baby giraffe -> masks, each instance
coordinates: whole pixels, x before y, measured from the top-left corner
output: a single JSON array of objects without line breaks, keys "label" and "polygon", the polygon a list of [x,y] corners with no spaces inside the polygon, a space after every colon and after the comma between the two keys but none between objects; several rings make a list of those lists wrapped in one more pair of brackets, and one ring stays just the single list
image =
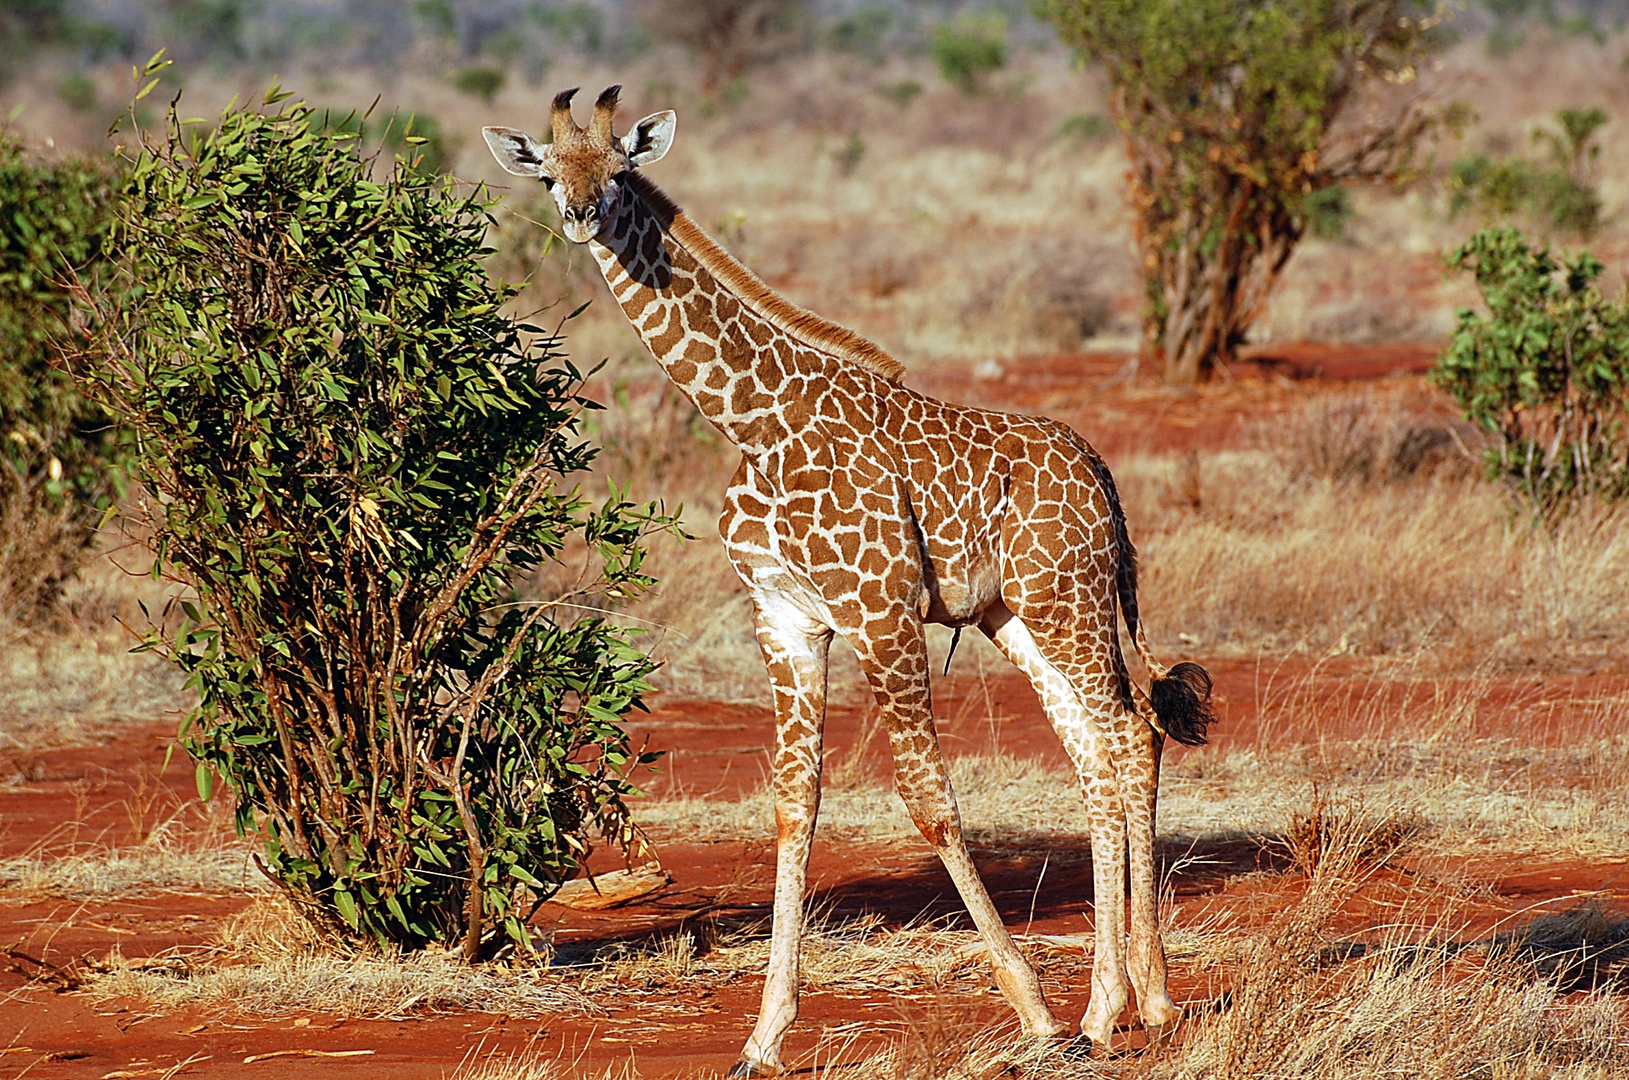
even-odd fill
[{"label": "baby giraffe", "polygon": [[[567,239],[588,245],[616,300],[668,377],[742,453],[719,523],[728,555],[751,595],[777,717],[772,774],[778,845],[771,953],[759,1017],[731,1077],[779,1074],[782,1039],[797,1014],[805,881],[819,802],[829,645],[835,632],[852,644],[887,727],[898,790],[914,823],[941,859],[987,946],[996,981],[1029,1037],[1063,1040],[1068,1030],[1046,1004],[1036,972],[1013,942],[969,855],[931,709],[925,625],[976,626],[1030,678],[1079,775],[1090,814],[1096,929],[1091,995],[1079,1034],[1105,1047],[1134,987],[1142,1022],[1155,1032],[1182,1015],[1170,997],[1157,912],[1154,848],[1158,764],[1165,737],[1199,745],[1211,720],[1209,676],[1195,663],[1164,668],[1151,656],[1138,616],[1135,556],[1110,470],[1085,439],[1060,422],[945,404],[901,386],[902,367],[875,343],[790,303],[720,248],[639,170],[663,158],[674,140],[675,113],[646,116],[619,140],[612,132],[619,87],[601,93],[587,129],[574,122],[570,89],[553,98],[551,144],[509,127],[487,127],[483,135],[504,170],[541,181],[555,197]],[[1117,612],[1152,680],[1147,694],[1130,679],[1119,644]]]}]

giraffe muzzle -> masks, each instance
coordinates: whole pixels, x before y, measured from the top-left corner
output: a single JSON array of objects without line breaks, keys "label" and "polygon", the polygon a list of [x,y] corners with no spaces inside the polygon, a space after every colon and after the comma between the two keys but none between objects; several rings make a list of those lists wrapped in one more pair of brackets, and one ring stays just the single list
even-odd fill
[{"label": "giraffe muzzle", "polygon": [[602,220],[599,207],[595,203],[578,207],[567,207],[563,213],[563,229],[568,239],[574,242],[583,243],[593,238],[599,230]]}]

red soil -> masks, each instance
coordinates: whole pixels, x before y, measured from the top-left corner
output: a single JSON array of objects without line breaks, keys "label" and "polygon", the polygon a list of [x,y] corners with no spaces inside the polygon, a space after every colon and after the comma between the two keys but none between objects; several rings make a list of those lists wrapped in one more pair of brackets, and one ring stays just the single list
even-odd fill
[{"label": "red soil", "polygon": [[[132,958],[206,946],[221,920],[249,903],[245,897],[169,892],[108,902],[29,901],[0,891],[0,968],[0,1057],[0,1080],[158,1076],[187,1060],[184,1076],[448,1076],[464,1060],[529,1047],[560,1058],[569,1076],[632,1061],[646,1077],[710,1075],[732,1063],[752,1024],[762,979],[753,977],[720,989],[680,985],[627,999],[601,1019],[513,1020],[494,1015],[437,1012],[391,1020],[351,1021],[302,1013],[273,1018],[187,1012],[157,1015],[136,1004],[93,1006],[85,995],[59,991],[78,960],[103,958],[113,947]],[[1329,350],[1300,346],[1261,351],[1225,385],[1180,393],[1117,377],[1125,357],[1089,357],[1048,360],[996,381],[938,376],[914,380],[930,393],[1059,415],[1111,450],[1221,446],[1301,393],[1292,379],[1416,377],[1430,349]],[[201,833],[220,826],[197,810],[190,765],[178,754],[166,764],[171,729],[129,729],[105,745],[0,756],[0,856],[129,844],[171,814]],[[601,913],[544,909],[563,955],[611,941],[648,942],[683,927],[767,918],[773,872],[772,837],[753,844],[663,843],[659,852],[676,885],[648,900]],[[1365,679],[1357,662],[1275,665],[1209,660],[1223,721],[1215,733],[1222,746],[1384,736],[1348,706]],[[631,727],[669,755],[646,786],[731,797],[762,782],[773,721],[763,709],[661,700]],[[964,921],[953,887],[925,846],[842,845],[820,840],[812,861],[817,905],[839,916],[878,912],[895,925],[925,918]],[[1036,933],[1077,934],[1090,931],[1090,862],[1080,846],[1047,852],[991,846],[974,853],[1007,924]],[[1015,672],[981,680],[959,671],[935,690],[944,744],[951,755],[995,749],[1065,763],[1027,684]],[[1617,861],[1457,865],[1484,883],[1459,912],[1467,936],[1481,935],[1530,905],[1586,895],[1629,908],[1629,863]],[[931,1025],[943,1012],[993,1025],[1009,1016],[994,994],[904,997],[810,993],[786,1050],[791,1061],[811,1052],[823,1028],[849,1025],[863,1037],[843,1055],[850,1060],[907,1027]],[[1219,910],[1264,923],[1291,901],[1302,880],[1283,866],[1253,843],[1218,842],[1172,881],[1182,923]],[[1478,735],[1517,734],[1529,742],[1561,739],[1590,698],[1622,691],[1629,681],[1615,676],[1533,677],[1479,683]],[[1391,870],[1343,918],[1357,931],[1393,918],[1392,903],[1436,870],[1419,864]],[[833,761],[849,756],[865,719],[863,708],[833,708],[827,741]],[[1084,981],[1048,989],[1059,1015],[1078,1017],[1089,994]],[[276,1059],[245,1065],[250,1055],[296,1050],[372,1050],[369,1056]],[[1201,1004],[1217,993],[1177,968],[1172,985],[1177,999]],[[1430,699],[1430,686],[1385,687],[1397,707]],[[864,750],[882,776],[887,754],[880,738]]]}]

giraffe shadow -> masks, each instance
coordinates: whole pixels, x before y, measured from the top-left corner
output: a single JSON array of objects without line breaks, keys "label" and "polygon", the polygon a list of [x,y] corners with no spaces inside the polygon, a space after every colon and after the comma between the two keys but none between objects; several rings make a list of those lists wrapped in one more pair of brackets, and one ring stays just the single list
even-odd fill
[{"label": "giraffe shadow", "polygon": [[[1003,831],[999,835],[972,830],[967,835],[970,851],[995,905],[1009,925],[1057,917],[1077,917],[1092,906],[1094,898],[1090,841],[1085,836]],[[925,846],[902,865],[812,888],[811,904],[840,918],[871,916],[899,924],[925,920],[965,924],[967,917],[958,893],[939,860]],[[1218,892],[1230,878],[1252,872],[1284,872],[1292,867],[1288,857],[1267,836],[1226,833],[1194,837],[1178,835],[1162,837],[1156,848],[1162,890],[1184,898]]]},{"label": "giraffe shadow", "polygon": [[[594,964],[608,955],[655,955],[677,934],[694,936],[697,953],[706,952],[720,933],[738,940],[769,936],[771,861],[762,858],[765,850],[742,855],[757,868],[751,885],[725,902],[708,902],[704,894],[664,895],[623,910],[637,919],[611,916],[587,934],[577,931],[571,944],[558,944],[555,962],[566,965]],[[1065,833],[968,832],[969,847],[992,899],[1008,926],[1019,927],[1053,918],[1077,919],[1094,905],[1089,838]],[[899,927],[930,922],[947,927],[971,928],[952,881],[930,849],[921,845],[898,853],[893,865],[880,866],[827,883],[814,882],[808,894],[809,908],[831,923],[861,922]],[[1199,836],[1167,835],[1156,847],[1162,891],[1183,898],[1213,894],[1238,874],[1287,871],[1292,865],[1268,836],[1232,833]]]}]

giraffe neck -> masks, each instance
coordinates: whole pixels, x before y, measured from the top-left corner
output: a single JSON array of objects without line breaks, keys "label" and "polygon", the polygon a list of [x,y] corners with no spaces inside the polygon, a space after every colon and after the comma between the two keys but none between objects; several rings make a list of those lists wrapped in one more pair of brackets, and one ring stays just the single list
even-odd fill
[{"label": "giraffe neck", "polygon": [[902,369],[881,349],[853,332],[794,307],[728,256],[651,182],[631,172],[616,216],[589,246],[624,314],[670,378],[728,438],[747,453],[768,452],[785,439],[792,414],[807,411],[811,396],[842,375],[897,380]]}]

